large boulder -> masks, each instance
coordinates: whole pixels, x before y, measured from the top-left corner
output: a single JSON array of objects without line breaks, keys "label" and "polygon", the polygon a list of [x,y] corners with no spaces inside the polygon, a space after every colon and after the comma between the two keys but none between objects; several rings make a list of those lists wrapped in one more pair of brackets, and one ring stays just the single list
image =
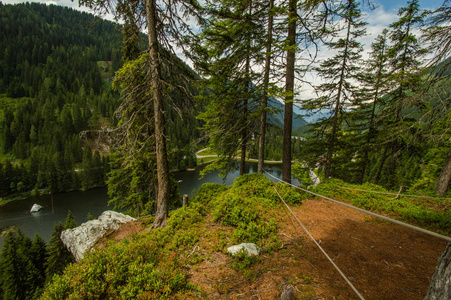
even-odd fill
[{"label": "large boulder", "polygon": [[449,243],[446,249],[442,255],[439,259],[437,267],[434,274],[432,278],[424,300],[451,300],[451,243]]},{"label": "large boulder", "polygon": [[81,260],[87,252],[91,250],[94,245],[103,237],[108,233],[118,229],[121,224],[137,220],[129,216],[113,211],[105,211],[97,220],[93,220],[86,222],[75,228],[65,230],[62,232],[60,237],[62,241],[74,256],[77,262]]}]

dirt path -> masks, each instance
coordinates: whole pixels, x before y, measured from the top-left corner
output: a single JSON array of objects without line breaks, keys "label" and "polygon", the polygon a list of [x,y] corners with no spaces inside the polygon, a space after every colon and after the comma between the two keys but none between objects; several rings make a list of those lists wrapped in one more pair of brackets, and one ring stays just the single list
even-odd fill
[{"label": "dirt path", "polygon": [[[363,213],[323,200],[306,200],[303,205],[292,208],[297,216],[334,261],[355,286],[365,299],[380,299],[419,300],[423,299],[441,253],[445,250],[446,242],[436,238],[404,228],[400,226],[366,217]],[[190,280],[204,291],[204,296],[209,299],[279,299],[284,284],[295,286],[295,299],[359,299],[315,245],[306,236],[302,230],[288,214],[282,213],[280,224],[280,238],[284,243],[277,252],[260,254],[259,262],[252,266],[251,276],[247,277],[230,268],[231,260],[228,255],[218,252],[210,253],[209,246],[201,244],[197,251],[211,257],[190,270]],[[204,231],[214,231],[221,227],[214,225]]]},{"label": "dirt path", "polygon": [[[306,200],[302,206],[292,208],[295,213],[338,266],[366,299],[423,299],[438,259],[446,247],[446,241],[393,224],[370,217],[360,212],[323,200]],[[340,278],[335,270],[326,266],[329,264],[319,251],[314,250],[322,268],[323,278],[329,278],[329,287],[333,287],[335,283],[345,286],[345,282]],[[329,299],[334,299],[334,288],[324,294]],[[346,299],[357,298],[349,288],[345,288],[350,291],[346,294]]]}]

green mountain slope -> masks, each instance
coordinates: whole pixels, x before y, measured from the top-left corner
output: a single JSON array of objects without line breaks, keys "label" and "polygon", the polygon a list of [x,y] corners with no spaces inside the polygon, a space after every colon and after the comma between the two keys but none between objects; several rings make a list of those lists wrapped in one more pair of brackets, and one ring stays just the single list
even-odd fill
[{"label": "green mountain slope", "polygon": [[[111,83],[116,71],[122,66],[122,34],[120,25],[65,7],[32,3],[14,5],[0,5],[0,53],[4,53],[0,60],[0,197],[31,190],[66,191],[103,185],[109,169],[108,157],[109,145],[93,141],[98,130],[117,125],[114,113],[121,100],[119,92],[113,90]],[[170,152],[171,168],[178,168],[184,158],[191,159],[182,164],[191,167],[195,164],[192,140],[200,137],[200,125],[195,118],[195,108],[189,103],[175,112],[172,102],[167,100],[167,132],[169,137],[168,148]],[[188,73],[192,72],[179,58],[171,57],[178,67]],[[142,34],[140,42],[145,46],[146,37]],[[88,130],[88,135],[79,135]]]}]

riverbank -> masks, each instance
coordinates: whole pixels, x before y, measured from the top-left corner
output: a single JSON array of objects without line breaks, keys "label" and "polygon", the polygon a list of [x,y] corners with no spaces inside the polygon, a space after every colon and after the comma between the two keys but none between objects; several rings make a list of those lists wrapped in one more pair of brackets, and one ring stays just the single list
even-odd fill
[{"label": "riverbank", "polygon": [[[23,200],[33,197],[39,197],[47,195],[51,195],[53,194],[47,189],[37,189],[39,190],[34,190],[18,193],[2,198],[0,198],[0,207],[10,202],[16,201]],[[103,186],[94,186],[87,189],[77,189],[66,191],[55,193],[52,195],[59,194],[64,193],[79,192],[83,192],[95,189],[102,188],[106,187],[106,185],[101,185]]]},{"label": "riverbank", "polygon": [[0,198],[0,206],[1,206],[13,201],[23,200],[32,197],[37,197],[49,194],[51,193],[47,192],[45,191],[47,190],[38,190],[37,192],[33,190],[31,191],[23,192],[19,194],[16,194],[8,196],[4,198]]},{"label": "riverbank", "polygon": [[[198,161],[200,160],[204,162],[199,164],[200,165],[205,165],[214,161],[218,158],[218,154],[217,154],[209,149],[211,148],[205,148],[196,152],[196,158]],[[278,160],[266,160],[265,159],[264,164],[282,164],[283,162],[284,161]],[[258,159],[250,158],[246,158],[246,162],[254,163],[258,163]],[[239,156],[240,152],[238,151],[237,155],[233,158],[236,160],[240,160],[242,158]],[[294,163],[294,161],[291,162]]]}]

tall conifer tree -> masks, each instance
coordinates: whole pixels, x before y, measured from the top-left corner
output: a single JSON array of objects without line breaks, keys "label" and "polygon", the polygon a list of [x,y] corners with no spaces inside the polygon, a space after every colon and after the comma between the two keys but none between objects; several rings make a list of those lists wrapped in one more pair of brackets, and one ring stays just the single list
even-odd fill
[{"label": "tall conifer tree", "polygon": [[387,80],[388,72],[388,58],[387,54],[388,48],[388,42],[387,37],[388,31],[386,28],[376,39],[371,46],[372,50],[366,63],[366,72],[364,80],[365,86],[364,90],[365,98],[368,102],[362,101],[360,109],[361,116],[360,120],[366,120],[362,122],[367,130],[364,144],[363,145],[363,159],[361,163],[360,179],[360,183],[363,183],[366,171],[370,168],[369,163],[369,155],[370,149],[374,148],[375,139],[377,134],[376,123],[376,107],[381,104],[380,99],[388,92],[388,84]]},{"label": "tall conifer tree", "polygon": [[392,178],[389,180],[392,185],[396,183],[396,174],[397,162],[402,146],[401,136],[404,127],[412,121],[404,118],[403,111],[410,104],[406,102],[412,89],[420,86],[422,73],[421,69],[422,65],[421,58],[428,52],[422,46],[413,31],[424,23],[423,17],[419,7],[418,0],[412,0],[408,2],[406,7],[399,9],[399,20],[390,25],[391,30],[389,34],[392,45],[388,51],[391,66],[389,79],[393,87],[391,101],[391,105],[385,106],[389,111],[383,112],[392,115],[392,120],[391,125],[387,132],[387,140],[391,141],[390,165],[389,167]]},{"label": "tall conifer tree", "polygon": [[210,1],[207,6],[210,16],[197,40],[198,44],[194,46],[196,56],[195,63],[197,69],[208,78],[205,82],[206,90],[206,111],[199,116],[206,121],[205,127],[209,136],[211,147],[219,154],[220,158],[214,165],[210,165],[208,169],[219,168],[224,174],[234,168],[234,159],[239,149],[241,150],[240,174],[244,174],[244,165],[247,149],[247,144],[252,132],[255,131],[257,101],[262,96],[258,81],[258,74],[253,71],[253,67],[261,60],[261,50],[267,43],[261,38],[264,34],[263,26],[268,10],[268,4],[249,0],[234,0],[232,1]]},{"label": "tall conifer tree", "polygon": [[354,0],[347,0],[339,5],[335,12],[344,24],[340,31],[343,36],[338,38],[334,41],[327,43],[329,48],[337,52],[334,56],[324,60],[316,70],[319,75],[323,78],[324,83],[319,86],[318,89],[322,96],[308,104],[310,107],[331,108],[331,116],[318,124],[321,128],[321,131],[327,130],[325,145],[327,152],[325,159],[325,177],[328,178],[333,175],[333,160],[338,138],[338,132],[343,121],[344,113],[348,107],[359,103],[359,99],[358,95],[359,87],[356,85],[360,79],[361,65],[361,56],[362,46],[357,40],[365,34],[365,27],[366,23],[362,21],[361,13],[358,7],[359,3]]},{"label": "tall conifer tree", "polygon": [[48,282],[52,279],[55,274],[57,275],[61,275],[67,265],[75,261],[73,255],[68,251],[66,247],[63,243],[60,238],[62,231],[66,228],[60,223],[55,224],[53,233],[49,242],[47,246],[47,251],[48,255],[46,260],[45,267],[46,281]]},{"label": "tall conifer tree", "polygon": [[[169,58],[170,55],[164,55],[168,52],[162,48],[162,44],[168,49],[178,46],[184,49],[185,35],[192,33],[185,21],[186,16],[200,17],[197,12],[199,6],[196,1],[184,1],[146,0],[137,12],[136,22],[144,21],[147,27],[148,47],[148,54],[144,56],[147,60],[146,81],[146,101],[142,104],[147,114],[147,122],[152,122],[154,127],[153,135],[155,146],[156,168],[157,185],[156,194],[157,211],[155,220],[152,226],[153,228],[166,226],[166,220],[168,216],[171,184],[169,173],[168,154],[167,156],[165,129],[164,104],[165,97],[169,96],[165,87],[177,88],[183,92],[187,90],[177,86],[173,79],[179,77],[172,65],[164,69],[171,74],[164,81],[163,74],[163,64],[164,58]],[[89,0],[80,0],[81,4],[102,12],[111,11],[119,18],[123,18],[123,11],[120,10],[122,3],[108,0],[95,1]],[[122,120],[130,124],[135,124],[135,120]],[[170,59],[165,61],[170,63]]]},{"label": "tall conifer tree", "polygon": [[291,145],[293,110],[294,92],[295,72],[296,42],[296,38],[297,10],[297,0],[289,0],[288,9],[288,29],[287,40],[286,69],[285,95],[284,116],[283,141],[283,151],[282,180],[291,184],[291,163],[292,159],[291,154]]},{"label": "tall conifer tree", "polygon": [[269,82],[270,78],[272,50],[273,39],[274,11],[273,13],[274,5],[274,0],[270,0],[268,10],[268,16],[267,33],[266,31],[267,38],[266,43],[265,64],[264,69],[263,88],[263,92],[261,104],[260,127],[259,133],[258,156],[258,173],[263,173],[263,168],[265,153],[266,129],[267,117],[268,95]]}]

